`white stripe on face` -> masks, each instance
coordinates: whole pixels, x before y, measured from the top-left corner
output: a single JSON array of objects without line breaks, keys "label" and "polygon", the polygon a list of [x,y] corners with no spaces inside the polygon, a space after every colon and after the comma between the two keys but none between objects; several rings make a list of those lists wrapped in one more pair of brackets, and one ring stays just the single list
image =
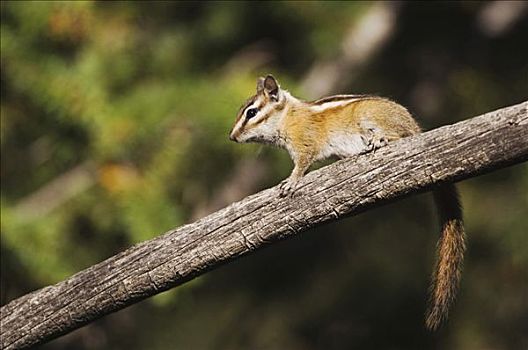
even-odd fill
[{"label": "white stripe on face", "polygon": [[247,119],[247,111],[250,109],[255,108],[259,109],[258,110],[257,114],[250,120],[256,120],[261,114],[260,106],[262,105],[263,101],[262,102],[262,97],[258,97],[254,102],[246,107],[243,111],[239,119],[233,128],[232,135],[237,133],[242,136],[245,126],[247,126],[249,121]]},{"label": "white stripe on face", "polygon": [[[242,115],[237,125],[240,124],[241,127],[243,124],[250,125],[254,124],[263,118],[263,116],[267,115],[269,111],[273,110],[273,106],[270,102],[264,106],[265,102],[263,97],[258,97],[251,105],[247,106]],[[247,117],[247,111],[253,108],[255,108],[258,110],[255,116],[248,120]]]}]

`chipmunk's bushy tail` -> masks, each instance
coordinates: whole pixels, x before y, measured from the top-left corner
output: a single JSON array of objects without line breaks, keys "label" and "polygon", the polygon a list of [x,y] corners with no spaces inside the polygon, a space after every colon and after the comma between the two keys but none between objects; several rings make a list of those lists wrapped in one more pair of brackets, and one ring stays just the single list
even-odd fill
[{"label": "chipmunk's bushy tail", "polygon": [[436,330],[443,320],[447,319],[449,307],[454,301],[461,277],[461,273],[465,248],[465,234],[463,225],[461,205],[456,187],[452,184],[448,184],[441,187],[433,192],[441,224],[441,234],[437,246],[437,260],[433,275],[429,305],[426,317],[426,327],[431,330]]}]

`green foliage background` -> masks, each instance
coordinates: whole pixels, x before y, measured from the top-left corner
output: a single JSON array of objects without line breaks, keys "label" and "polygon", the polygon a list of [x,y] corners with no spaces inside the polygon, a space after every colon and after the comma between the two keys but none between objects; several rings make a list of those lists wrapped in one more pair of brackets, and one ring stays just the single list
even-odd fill
[{"label": "green foliage background", "polygon": [[[35,289],[57,282],[130,246],[194,219],[197,212],[216,197],[220,188],[234,177],[239,163],[254,158],[264,165],[265,175],[253,192],[277,183],[288,174],[292,166],[285,152],[256,145],[238,145],[228,141],[227,135],[240,104],[254,91],[255,77],[271,72],[295,95],[305,96],[300,83],[312,65],[339,55],[344,35],[375,3],[350,2],[1,2],[1,304]],[[350,348],[373,349],[518,349],[528,346],[528,235],[528,174],[526,163],[463,182],[460,187],[465,205],[469,247],[460,296],[446,327],[434,336],[423,329],[423,315],[437,229],[429,194],[419,196],[320,228],[214,271],[185,285],[110,316],[46,345],[45,349],[337,349]],[[388,44],[359,68],[345,92],[372,93],[392,97],[410,108],[427,129],[526,100],[528,83],[528,17],[525,9],[519,20],[502,35],[492,36],[479,29],[478,17],[487,3],[463,2],[413,3],[402,3],[397,24]]]}]

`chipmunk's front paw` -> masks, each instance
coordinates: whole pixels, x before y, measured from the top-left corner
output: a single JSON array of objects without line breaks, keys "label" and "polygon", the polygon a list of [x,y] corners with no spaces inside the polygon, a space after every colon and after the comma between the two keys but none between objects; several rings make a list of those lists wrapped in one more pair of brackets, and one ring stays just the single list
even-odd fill
[{"label": "chipmunk's front paw", "polygon": [[283,181],[282,181],[279,187],[280,192],[279,196],[282,197],[292,196],[294,192],[297,182],[290,180],[292,179],[287,179]]}]

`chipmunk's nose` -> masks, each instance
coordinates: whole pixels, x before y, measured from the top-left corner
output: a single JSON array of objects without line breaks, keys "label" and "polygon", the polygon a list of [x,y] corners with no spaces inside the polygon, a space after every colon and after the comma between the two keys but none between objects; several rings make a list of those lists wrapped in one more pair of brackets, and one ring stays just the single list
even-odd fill
[{"label": "chipmunk's nose", "polygon": [[237,138],[236,137],[234,132],[232,130],[229,135],[229,138],[231,141],[238,142]]}]

